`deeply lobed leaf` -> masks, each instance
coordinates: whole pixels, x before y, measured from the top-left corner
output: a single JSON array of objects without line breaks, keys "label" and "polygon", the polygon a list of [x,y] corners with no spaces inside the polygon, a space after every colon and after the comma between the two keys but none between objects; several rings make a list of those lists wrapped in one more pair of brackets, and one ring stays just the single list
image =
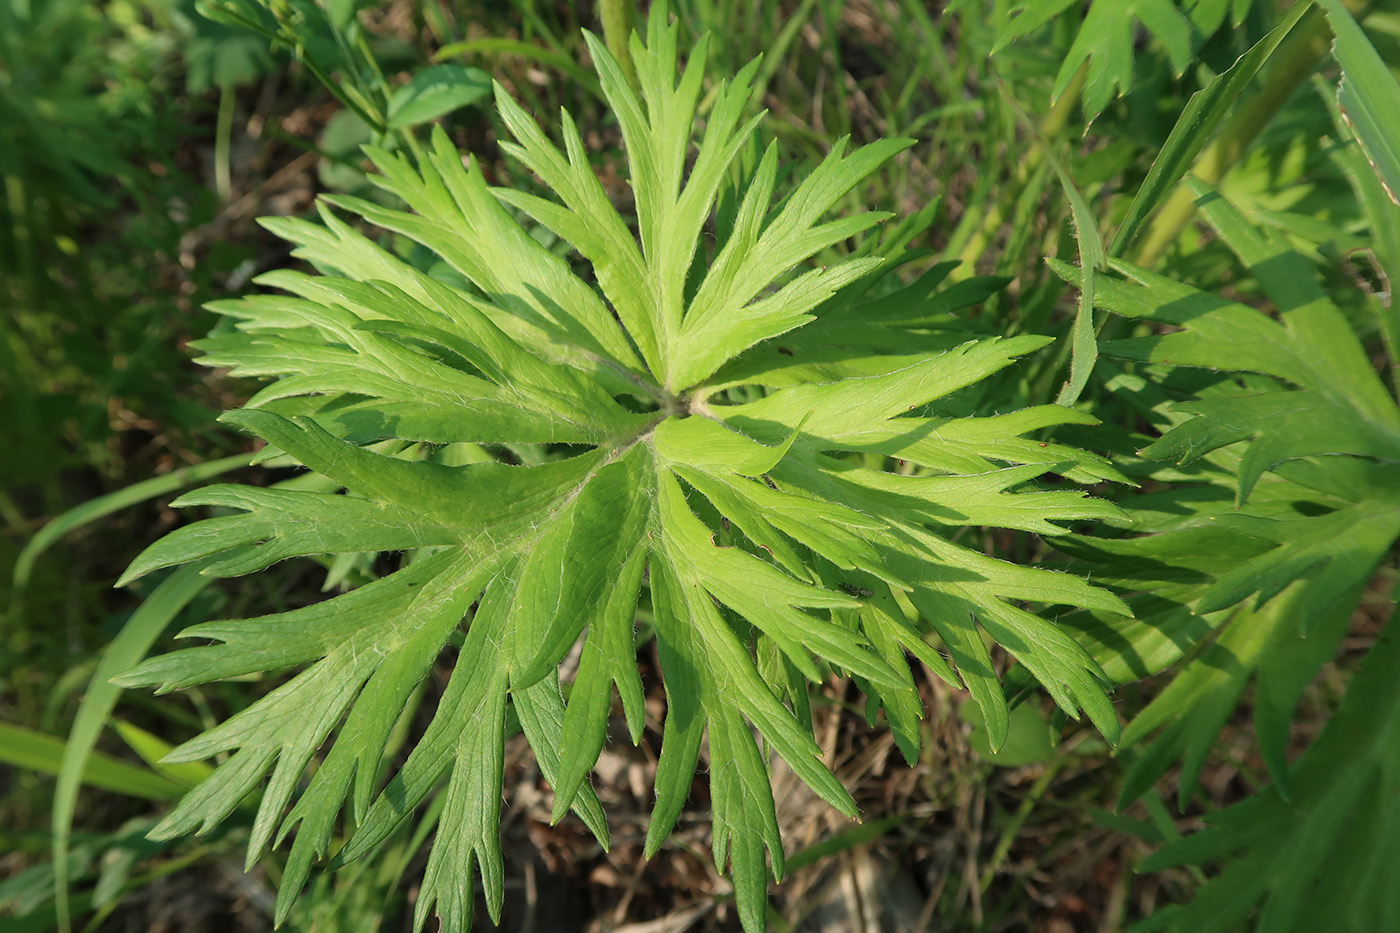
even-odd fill
[{"label": "deeply lobed leaf", "polygon": [[[1105,353],[1152,365],[1154,376],[1174,365],[1222,372],[1193,379],[1194,398],[1178,402],[1162,386],[1122,372],[1109,385],[1151,420],[1162,436],[1141,448],[1141,456],[1175,459],[1179,467],[1144,466],[1142,476],[1192,485],[1127,503],[1147,536],[1114,540],[1066,539],[1062,548],[1096,567],[1096,579],[1127,595],[1137,622],[1092,613],[1065,618],[1116,680],[1156,674],[1195,648],[1172,681],[1124,730],[1124,746],[1134,750],[1120,802],[1131,803],[1180,760],[1179,804],[1186,807],[1216,738],[1251,684],[1256,737],[1273,783],[1262,793],[1211,818],[1212,827],[1173,844],[1144,863],[1147,870],[1238,855],[1186,905],[1160,911],[1142,929],[1232,930],[1260,905],[1259,929],[1369,929],[1394,913],[1391,881],[1371,860],[1396,814],[1380,798],[1395,788],[1393,671],[1394,619],[1387,623],[1322,737],[1296,762],[1289,762],[1295,708],[1322,665],[1333,657],[1376,570],[1400,539],[1400,407],[1369,359],[1355,330],[1281,232],[1256,225],[1217,192],[1196,184],[1201,212],[1277,310],[1275,316],[1119,262],[1115,267],[1126,278],[1097,280],[1095,303],[1125,316],[1168,326],[1150,335],[1104,343]],[[1078,273],[1060,264],[1056,269],[1073,281]]]},{"label": "deeply lobed leaf", "polygon": [[[847,153],[844,141],[774,209],[777,148],[745,179],[735,161],[758,121],[745,119],[755,67],[712,91],[703,134],[695,134],[704,44],[677,78],[677,30],[657,11],[631,51],[642,86],[636,94],[602,44],[589,40],[603,88],[622,127],[637,205],[637,235],[607,199],[569,116],[563,115],[563,151],[498,87],[497,106],[515,142],[503,147],[535,172],[552,197],[491,188],[438,130],[420,162],[373,150],[380,185],[408,209],[347,197],[326,199],[320,222],[269,221],[321,274],[275,272],[259,282],[280,292],[217,305],[236,331],[205,343],[209,362],[277,380],[227,419],[319,476],[320,490],[217,486],[181,501],[236,510],[177,531],[139,556],[124,579],[200,558],[215,577],[250,573],[290,557],[410,552],[389,576],[313,606],[256,619],[209,623],[184,633],[216,642],[155,658],[124,676],[123,684],[175,689],[226,677],[300,668],[286,683],[174,753],[181,760],[232,753],[159,827],[164,835],[211,828],[266,779],[248,858],[295,834],[277,915],[284,919],[315,858],[331,851],[342,806],[357,825],[335,858],[340,864],[375,849],[444,784],[437,834],[414,913],[419,927],[436,911],[449,931],[471,926],[473,863],[495,920],[504,896],[498,833],[505,729],[517,721],[555,793],[554,818],[573,810],[605,845],[608,827],[586,777],[603,747],[615,684],[634,742],[645,718],[635,654],[637,608],[649,608],[667,699],[648,852],[663,844],[682,808],[707,738],[717,864],[730,863],[745,928],[762,928],[767,875],[784,871],[765,753],[770,748],[831,805],[855,817],[853,799],[820,761],[807,713],[809,689],[835,671],[853,677],[887,715],[905,757],[917,756],[919,704],[906,653],[973,694],[996,746],[1006,738],[1007,704],[984,638],[998,640],[1072,717],[1083,711],[1111,741],[1119,731],[1103,671],[1067,632],[1030,609],[1038,604],[1124,614],[1120,599],[1067,574],[1012,565],[951,541],[957,529],[990,525],[1059,535],[1067,522],[1125,518],[1113,505],[1035,482],[1050,471],[1081,482],[1123,477],[1102,458],[1027,436],[1043,427],[1092,420],[1054,405],[982,417],[952,417],[944,403],[1048,342],[941,330],[951,309],[974,303],[1006,283],[979,279],[936,293],[946,265],[912,286],[874,290],[880,259],[859,256],[804,270],[803,264],[883,220],[879,212],[823,221],[836,203],[911,142],[889,139]],[[386,741],[433,663],[450,663],[451,675],[426,731],[380,789]],[[421,270],[366,239],[331,208],[414,240],[449,266]],[[519,211],[571,243],[590,268],[586,278],[539,245],[512,215]],[[738,208],[710,251],[705,233],[723,183],[740,176]],[[583,640],[573,683],[560,683],[560,661]]]}]

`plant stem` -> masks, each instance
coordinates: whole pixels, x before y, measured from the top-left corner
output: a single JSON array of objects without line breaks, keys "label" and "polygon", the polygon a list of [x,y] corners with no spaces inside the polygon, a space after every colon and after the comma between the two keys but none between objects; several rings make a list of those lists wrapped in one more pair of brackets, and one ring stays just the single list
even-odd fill
[{"label": "plant stem", "polygon": [[216,126],[215,155],[215,187],[220,202],[225,205],[231,198],[231,169],[230,162],[231,134],[235,97],[233,85],[226,82],[220,84],[219,105]]},{"label": "plant stem", "polygon": [[[1202,152],[1191,171],[1194,176],[1215,187],[1244,155],[1259,134],[1286,103],[1302,81],[1312,73],[1330,46],[1331,31],[1320,9],[1311,9],[1279,46],[1275,54],[1275,62],[1266,79],[1260,82],[1260,91],[1233,113],[1217,137]],[[1179,186],[1151,223],[1134,261],[1138,265],[1151,268],[1180,235],[1196,211],[1194,198],[1186,186]],[[1349,2],[1348,7],[1362,4]]]},{"label": "plant stem", "polygon": [[630,0],[599,0],[598,13],[603,29],[605,44],[621,68],[630,86],[635,90],[640,90],[628,43],[631,27],[630,19],[631,5]]},{"label": "plant stem", "polygon": [[[1260,81],[1261,90],[1234,113],[1219,134],[1197,159],[1191,173],[1209,185],[1216,186],[1245,154],[1254,140],[1282,108],[1331,47],[1331,30],[1321,10],[1314,6],[1279,45],[1266,81]],[[1196,210],[1196,200],[1184,186],[1179,186],[1154,219],[1133,262],[1150,269],[1181,234]],[[1359,15],[1367,0],[1343,0],[1343,4],[1352,14]]]},{"label": "plant stem", "polygon": [[1028,141],[1028,147],[1017,167],[1014,184],[1009,186],[983,217],[981,223],[957,255],[962,264],[950,275],[953,281],[970,276],[974,272],[976,260],[982,255],[992,237],[1003,223],[1006,211],[1043,163],[1045,156],[1044,146],[1049,144],[1063,129],[1078,99],[1086,77],[1088,62],[1086,61],[1078,70],[1063,93],[1053,104],[1040,126],[1038,134]]},{"label": "plant stem", "polygon": [[1071,751],[1090,733],[1081,733],[1063,743],[1059,755],[1044,764],[1044,769],[1021,802],[1012,818],[1003,828],[993,853],[978,880],[978,888],[983,894],[987,892],[1016,838],[1034,807],[1038,803],[1062,768],[1072,761]]}]

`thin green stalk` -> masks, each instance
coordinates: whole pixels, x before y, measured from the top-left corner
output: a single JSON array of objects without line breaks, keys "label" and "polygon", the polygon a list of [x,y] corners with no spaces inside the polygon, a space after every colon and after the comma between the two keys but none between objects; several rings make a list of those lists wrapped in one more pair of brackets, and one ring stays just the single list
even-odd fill
[{"label": "thin green stalk", "polygon": [[1072,757],[1071,752],[1089,733],[1081,733],[1063,744],[1060,755],[1044,765],[1044,770],[1021,801],[1016,811],[1000,833],[997,844],[978,881],[979,891],[985,895],[1031,812],[1045,794],[1050,784]]},{"label": "thin green stalk", "polygon": [[[355,91],[363,98],[368,99],[370,90],[365,84],[361,70],[356,62],[354,52],[347,41],[346,30],[338,27],[323,3],[317,5],[333,38],[345,70]],[[381,92],[381,103],[387,104],[388,98],[387,85],[373,56],[363,42],[363,32],[360,33],[360,44],[363,58],[377,78],[375,89]],[[352,18],[346,26],[358,22]]]},{"label": "thin green stalk", "polygon": [[0,517],[11,530],[22,530],[26,524],[26,518],[15,502],[7,493],[0,491]]},{"label": "thin green stalk", "polygon": [[216,128],[215,153],[215,186],[220,202],[227,203],[231,198],[231,172],[230,161],[231,135],[235,97],[234,89],[232,83],[221,83]]},{"label": "thin green stalk", "polygon": [[[381,135],[387,135],[388,131],[385,119],[357,87],[343,88],[325,71],[307,51],[298,32],[296,23],[292,21],[290,8],[283,5],[273,5],[272,12],[278,24],[279,33],[273,34],[231,11],[220,11],[248,25],[260,33],[269,36],[273,42],[287,46],[293,54],[312,74],[342,105],[353,112]],[[348,54],[344,48],[344,40],[337,30],[332,29],[343,56]],[[351,68],[352,82],[356,82],[358,77]]]},{"label": "thin green stalk", "polygon": [[[1212,186],[1217,186],[1248,150],[1258,135],[1282,108],[1297,88],[1315,69],[1330,47],[1331,32],[1321,11],[1314,7],[1282,42],[1275,54],[1275,62],[1257,94],[1243,103],[1231,116],[1217,137],[1204,149],[1191,170],[1191,174]],[[1179,186],[1151,223],[1134,261],[1138,265],[1151,268],[1180,235],[1196,211],[1195,200],[1187,186]]]},{"label": "thin green stalk", "polygon": [[29,223],[29,209],[30,198],[25,189],[24,179],[17,174],[5,174],[5,183],[7,204],[12,221],[15,266],[19,271],[18,278],[24,282],[27,292],[31,294],[36,293],[34,248]]},{"label": "thin green stalk", "polygon": [[980,224],[957,255],[962,265],[951,274],[954,280],[966,278],[973,274],[976,262],[1002,224],[1007,211],[1015,202],[1020,192],[1041,166],[1045,158],[1044,146],[1053,141],[1065,127],[1078,99],[1087,74],[1087,60],[1075,74],[1069,85],[1052,106],[1039,128],[1038,138],[1032,138],[1016,169],[1015,181],[983,216]]},{"label": "thin green stalk", "polygon": [[383,117],[372,113],[353,96],[348,94],[308,55],[304,54],[304,48],[298,45],[293,45],[294,53],[298,59],[312,74],[343,106],[352,111],[377,132],[382,134],[388,132]]},{"label": "thin green stalk", "polygon": [[632,5],[631,0],[599,0],[598,13],[603,29],[605,44],[621,68],[630,86],[635,90],[640,90],[628,43],[628,39],[631,32],[631,17]]},{"label": "thin green stalk", "polygon": [[525,41],[540,41],[556,52],[563,54],[567,51],[560,39],[555,33],[549,22],[545,20],[535,8],[533,0],[526,2],[517,1],[516,6],[524,20],[527,27],[522,36]]},{"label": "thin green stalk", "polygon": [[[902,0],[899,16],[907,18],[906,29],[917,29],[923,40],[919,44],[920,58],[926,58],[933,66],[928,72],[931,84],[937,89],[940,99],[952,101],[959,99],[960,75],[955,75],[943,45],[948,31],[941,18],[936,23],[923,4],[909,0]],[[891,16],[886,23],[894,29],[899,19]],[[902,95],[897,107],[907,107],[908,101]]]},{"label": "thin green stalk", "polygon": [[[376,87],[379,91],[386,106],[392,95],[392,89],[388,83],[378,61],[370,47],[364,29],[355,29],[355,48],[373,73]],[[349,50],[347,49],[346,53],[348,62]]]},{"label": "thin green stalk", "polygon": [[[825,49],[825,54],[830,56],[830,63],[824,63],[824,69],[831,75],[832,87],[835,97],[835,114],[840,127],[838,135],[845,136],[851,133],[850,108],[849,99],[844,80],[847,74],[843,63],[839,44],[837,40],[840,30],[840,19],[845,0],[834,0],[834,2],[824,2],[822,13],[823,24],[822,33]],[[817,100],[818,113],[821,112],[822,102]]]},{"label": "thin green stalk", "polygon": [[815,0],[804,0],[788,18],[782,29],[765,52],[755,82],[755,99],[764,100],[767,87],[783,62],[787,60],[787,53],[801,28],[808,20],[815,5]]}]

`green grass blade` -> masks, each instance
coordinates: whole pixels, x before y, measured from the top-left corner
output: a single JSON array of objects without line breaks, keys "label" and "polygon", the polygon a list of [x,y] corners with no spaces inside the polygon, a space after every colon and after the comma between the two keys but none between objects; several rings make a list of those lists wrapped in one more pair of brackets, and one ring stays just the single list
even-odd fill
[{"label": "green grass blade", "polygon": [[203,762],[168,762],[162,761],[174,747],[171,743],[129,722],[115,718],[111,724],[123,740],[153,771],[186,789],[193,788],[213,772],[213,767]]},{"label": "green grass blade", "polygon": [[[80,784],[131,796],[154,800],[176,799],[188,789],[186,785],[170,780],[146,769],[97,752],[91,752],[76,778]],[[59,775],[63,767],[65,744],[62,739],[17,726],[0,723],[0,760],[21,769]]]},{"label": "green grass blade", "polygon": [[[1395,118],[1395,110],[1400,104],[1400,85],[1359,26],[1340,0],[1319,0],[1334,31],[1333,54],[1344,70],[1338,90],[1338,103],[1393,201],[1400,205],[1400,123]],[[1383,117],[1389,111],[1392,117]]]},{"label": "green grass blade", "polygon": [[181,568],[164,581],[132,616],[104,654],[80,705],[62,757],[52,811],[53,855],[55,867],[55,884],[60,930],[69,930],[67,854],[78,789],[98,737],[122,689],[110,683],[111,678],[135,664],[182,609],[212,581],[199,573],[203,566],[201,561]]},{"label": "green grass blade", "polygon": [[223,474],[248,464],[251,454],[239,454],[172,472],[88,501],[59,515],[38,531],[25,546],[16,561],[13,573],[14,599],[16,607],[30,578],[35,563],[41,554],[66,534],[103,517],[130,506]]},{"label": "green grass blade", "polygon": [[1126,217],[1109,247],[1109,256],[1122,257],[1150,216],[1162,205],[1192,164],[1218,125],[1259,70],[1311,6],[1309,0],[1294,5],[1281,23],[1232,65],[1191,97],[1130,206]]},{"label": "green grass blade", "polygon": [[840,832],[822,841],[802,849],[785,859],[785,866],[788,872],[792,873],[821,860],[871,843],[910,818],[902,813],[893,815]]}]

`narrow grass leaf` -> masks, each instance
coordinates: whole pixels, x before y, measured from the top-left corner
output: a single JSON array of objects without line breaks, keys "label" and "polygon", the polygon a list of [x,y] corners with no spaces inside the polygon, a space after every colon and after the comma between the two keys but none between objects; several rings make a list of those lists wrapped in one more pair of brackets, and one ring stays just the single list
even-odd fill
[{"label": "narrow grass leaf", "polygon": [[55,869],[55,887],[60,928],[67,930],[68,921],[68,896],[67,855],[79,785],[98,738],[121,692],[111,680],[139,660],[173,620],[211,581],[201,573],[204,565],[195,561],[177,570],[160,584],[133,614],[101,658],[80,704],[64,748],[52,807],[53,857]]},{"label": "narrow grass leaf", "polygon": [[1400,128],[1396,127],[1395,113],[1400,104],[1400,84],[1345,6],[1338,0],[1317,0],[1325,10],[1336,37],[1332,50],[1343,70],[1336,101],[1393,201],[1400,206]]},{"label": "narrow grass leaf", "polygon": [[1311,7],[1309,1],[1292,4],[1280,23],[1226,70],[1217,75],[1203,88],[1192,95],[1137,191],[1108,249],[1108,255],[1116,258],[1124,256],[1147,220],[1161,206],[1213,135],[1214,131],[1264,64]]}]

